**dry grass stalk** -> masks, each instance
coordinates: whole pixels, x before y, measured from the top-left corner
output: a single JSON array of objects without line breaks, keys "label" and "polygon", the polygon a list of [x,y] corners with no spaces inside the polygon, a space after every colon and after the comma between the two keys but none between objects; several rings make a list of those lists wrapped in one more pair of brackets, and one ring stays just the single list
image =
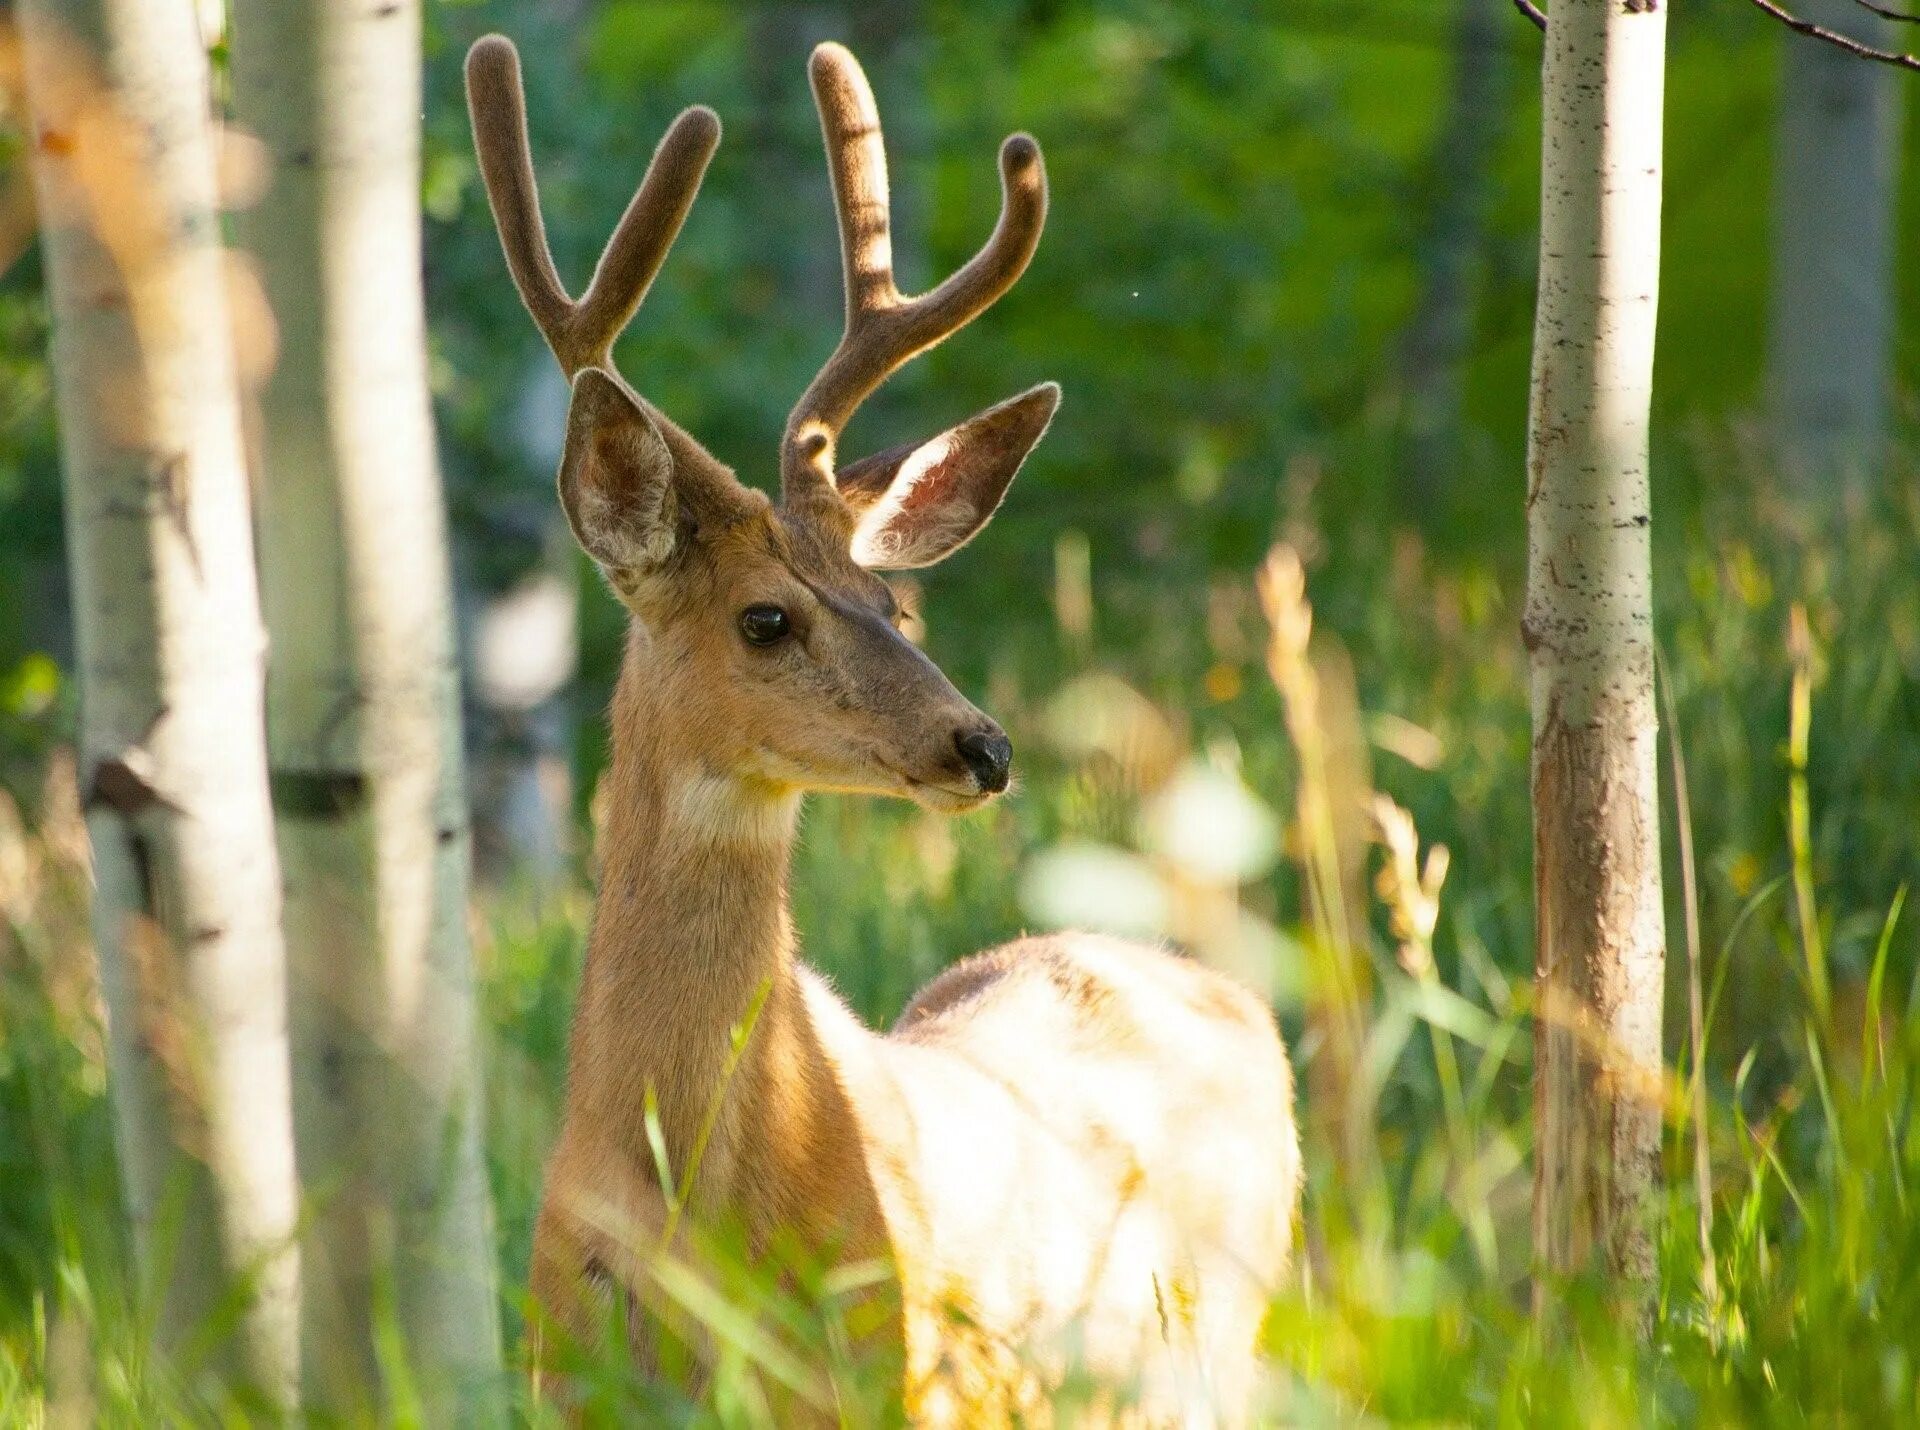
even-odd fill
[{"label": "dry grass stalk", "polygon": [[1304,562],[1294,547],[1280,542],[1272,548],[1257,577],[1257,591],[1270,631],[1266,652],[1267,672],[1281,696],[1286,729],[1298,763],[1293,844],[1299,856],[1310,929],[1311,982],[1309,1014],[1321,1045],[1308,1073],[1314,1085],[1310,1104],[1321,1118],[1329,1119],[1348,1166],[1373,1165],[1368,1109],[1360,1105],[1367,972],[1361,951],[1356,946],[1347,870],[1359,867],[1342,839],[1348,813],[1365,809],[1365,776],[1340,758],[1332,717],[1336,701],[1312,655],[1313,611],[1306,595]]}]

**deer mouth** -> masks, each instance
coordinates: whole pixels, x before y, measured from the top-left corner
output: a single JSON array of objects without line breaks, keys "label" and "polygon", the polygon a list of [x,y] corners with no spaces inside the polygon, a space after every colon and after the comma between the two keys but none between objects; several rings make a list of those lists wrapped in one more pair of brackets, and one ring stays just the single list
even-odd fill
[{"label": "deer mouth", "polygon": [[979,790],[962,792],[951,787],[915,781],[910,792],[916,802],[939,813],[954,814],[968,813],[983,807],[996,796]]},{"label": "deer mouth", "polygon": [[980,808],[994,798],[994,794],[970,784],[962,786],[917,778],[896,766],[883,763],[883,767],[900,781],[908,797],[925,807],[941,813],[965,813]]}]

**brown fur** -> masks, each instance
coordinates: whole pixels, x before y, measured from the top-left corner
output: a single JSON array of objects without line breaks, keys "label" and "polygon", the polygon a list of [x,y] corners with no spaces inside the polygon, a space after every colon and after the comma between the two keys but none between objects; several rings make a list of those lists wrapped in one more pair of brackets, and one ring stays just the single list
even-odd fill
[{"label": "brown fur", "polygon": [[[702,1166],[695,1200],[703,1215],[737,1218],[756,1247],[788,1234],[855,1259],[884,1253],[899,1272],[911,1405],[926,1422],[965,1423],[1007,1415],[1078,1357],[1167,1411],[1207,1375],[1226,1405],[1245,1390],[1260,1313],[1286,1262],[1298,1178],[1290,1076],[1269,1013],[1245,990],[1181,957],[1085,934],[1026,940],[961,962],[924,989],[888,1038],[868,1032],[797,958],[784,890],[799,780],[784,774],[801,760],[783,732],[811,726],[809,753],[831,787],[858,784],[853,766],[890,720],[887,762],[913,760],[923,726],[961,718],[968,707],[939,686],[848,713],[809,682],[765,692],[745,669],[721,599],[634,632],[615,708],[602,888],[574,1033],[564,1131],[550,1166],[536,1246],[535,1296],[572,1335],[591,1336],[594,1308],[577,1289],[584,1262],[635,1267],[627,1248],[658,1231],[662,1212],[643,1112],[652,1087],[671,1168],[682,1168],[721,1079],[729,1035],[764,982],[770,989]],[[690,581],[700,591],[788,578],[743,530]],[[901,684],[935,677],[913,664]]]},{"label": "brown fur", "polygon": [[[1300,1181],[1289,1066],[1268,1009],[1238,985],[1169,952],[1079,933],[1024,940],[961,962],[922,990],[887,1037],[868,1030],[797,957],[785,886],[800,798],[808,789],[901,796],[945,813],[971,810],[1004,786],[1004,769],[980,766],[961,741],[1005,738],[895,626],[896,602],[870,567],[941,560],[982,526],[1053,411],[1054,389],[1037,389],[914,449],[900,448],[831,476],[831,442],[850,407],[911,351],[889,345],[888,312],[920,338],[965,322],[1017,276],[1037,237],[1045,190],[1031,139],[1003,149],[1008,205],[984,255],[923,300],[900,300],[878,259],[886,193],[864,80],[846,52],[825,46],[813,63],[848,245],[849,340],[798,409],[783,454],[783,505],[750,490],[601,363],[612,333],[658,268],[718,133],[697,117],[671,133],[583,300],[568,299],[544,252],[512,48],[497,37],[477,44],[468,65],[477,140],[512,273],[575,386],[559,492],[574,530],[634,617],[613,713],[601,890],[572,1037],[566,1109],[536,1228],[533,1280],[544,1360],[597,1334],[610,1292],[630,1299],[636,1355],[658,1352],[656,1270],[670,1216],[657,1156],[678,1184],[700,1163],[669,1257],[697,1255],[698,1234],[735,1227],[752,1250],[887,1261],[895,1277],[870,1314],[876,1338],[902,1357],[907,1412],[921,1424],[976,1424],[1046,1418],[1044,1394],[1077,1366],[1104,1387],[1095,1408],[1117,1419],[1235,1419],[1246,1403],[1260,1315],[1287,1262]],[[766,645],[746,640],[743,612],[767,605],[786,613],[790,633]],[[737,1059],[732,1031],[765,998]]]}]

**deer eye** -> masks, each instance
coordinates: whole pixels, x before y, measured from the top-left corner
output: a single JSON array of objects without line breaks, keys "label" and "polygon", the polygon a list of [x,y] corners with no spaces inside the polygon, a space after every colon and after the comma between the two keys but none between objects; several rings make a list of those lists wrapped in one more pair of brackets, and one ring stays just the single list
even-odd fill
[{"label": "deer eye", "polygon": [[742,634],[749,644],[763,647],[777,643],[791,633],[791,623],[787,612],[778,606],[762,604],[748,607],[740,614],[739,623]]}]

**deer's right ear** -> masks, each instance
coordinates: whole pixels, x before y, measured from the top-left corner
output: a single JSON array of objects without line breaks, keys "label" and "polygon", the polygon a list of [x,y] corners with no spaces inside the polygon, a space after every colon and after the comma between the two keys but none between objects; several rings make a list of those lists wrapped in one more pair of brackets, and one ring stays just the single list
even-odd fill
[{"label": "deer's right ear", "polygon": [[597,563],[610,571],[643,571],[659,567],[673,554],[679,516],[672,453],[654,421],[616,378],[599,367],[587,366],[574,379],[564,451],[558,479],[561,502],[576,540]]},{"label": "deer's right ear", "polygon": [[993,515],[1027,455],[1044,434],[1061,399],[1059,385],[1048,382],[986,410],[928,441],[904,444],[839,469],[835,489],[857,519],[850,546],[854,561],[870,569],[908,569],[935,564],[972,539]]}]

